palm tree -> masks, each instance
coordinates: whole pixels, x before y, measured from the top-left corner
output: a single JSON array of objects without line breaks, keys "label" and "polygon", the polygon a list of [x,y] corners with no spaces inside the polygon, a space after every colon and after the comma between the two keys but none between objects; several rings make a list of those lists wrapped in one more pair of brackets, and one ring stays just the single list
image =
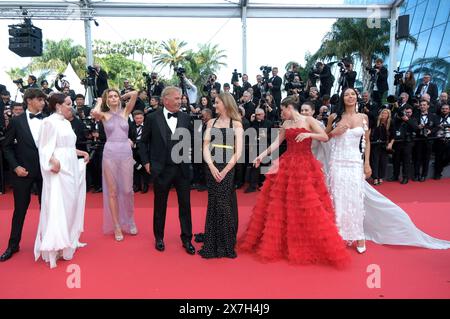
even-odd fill
[{"label": "palm tree", "polygon": [[[385,19],[381,20],[381,28],[368,28],[366,19],[339,19],[332,25],[332,30],[326,35],[320,48],[309,60],[306,68],[309,69],[317,59],[322,59],[328,61],[335,59],[340,59],[348,57],[357,58],[361,60],[364,88],[367,89],[369,85],[369,80],[370,76],[366,68],[371,68],[373,59],[378,56],[385,57],[389,54],[390,26],[390,22]],[[417,42],[415,38],[409,37],[406,41],[413,43],[416,48]]]},{"label": "palm tree", "polygon": [[185,58],[187,53],[183,48],[188,44],[184,41],[180,41],[176,39],[170,39],[167,41],[163,41],[161,45],[162,49],[161,53],[155,58],[156,65],[168,66],[172,69],[176,68]]}]

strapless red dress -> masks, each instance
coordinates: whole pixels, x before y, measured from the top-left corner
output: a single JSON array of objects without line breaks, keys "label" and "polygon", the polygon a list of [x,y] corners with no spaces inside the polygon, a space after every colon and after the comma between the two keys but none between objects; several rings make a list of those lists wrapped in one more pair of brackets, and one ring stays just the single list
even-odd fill
[{"label": "strapless red dress", "polygon": [[311,139],[307,139],[301,142],[296,142],[295,137],[300,133],[309,131],[303,128],[286,129],[287,150],[279,159],[279,165],[277,171],[267,176],[256,203],[246,230],[238,241],[238,251],[252,254],[262,261],[271,261],[286,260],[291,263],[298,264],[329,264],[340,268],[346,266],[350,260],[350,255],[343,240],[339,234],[335,221],[334,211],[325,181],[320,162],[316,160],[311,151]]}]

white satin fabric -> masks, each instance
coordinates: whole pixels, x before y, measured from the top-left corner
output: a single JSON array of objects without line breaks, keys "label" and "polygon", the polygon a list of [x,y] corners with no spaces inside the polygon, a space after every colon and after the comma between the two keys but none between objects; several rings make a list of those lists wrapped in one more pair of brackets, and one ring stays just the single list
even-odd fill
[{"label": "white satin fabric", "polygon": [[[56,267],[56,262],[60,257],[70,261],[78,247],[85,246],[79,242],[79,237],[83,231],[86,190],[85,174],[86,166],[83,159],[77,159],[75,144],[76,138],[69,121],[65,120],[63,116],[56,113],[43,120],[38,146],[41,170],[43,179],[42,199],[39,224],[34,248],[35,260],[41,258],[50,264],[51,269]],[[52,155],[60,161],[60,171],[56,173],[51,172],[51,166],[49,162]]]},{"label": "white satin fabric", "polygon": [[[413,246],[431,249],[450,249],[450,241],[442,240],[430,236],[416,227],[407,213],[397,205],[373,188],[365,179],[362,184],[364,210],[365,212],[363,226],[365,239],[370,240],[378,244],[398,245]],[[330,142],[325,143],[320,143],[320,146],[313,148],[313,152],[317,159],[322,162],[325,174],[329,176],[329,166],[334,164],[330,156]],[[361,195],[354,193],[355,198]],[[335,183],[334,187],[339,187]],[[329,194],[333,194],[332,189]]]}]

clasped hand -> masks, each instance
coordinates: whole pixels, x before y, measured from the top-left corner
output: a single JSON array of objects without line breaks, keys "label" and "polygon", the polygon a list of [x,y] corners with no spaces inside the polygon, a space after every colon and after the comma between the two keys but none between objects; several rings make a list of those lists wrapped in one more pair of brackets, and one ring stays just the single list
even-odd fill
[{"label": "clasped hand", "polygon": [[214,164],[210,164],[210,168],[209,166],[212,175],[216,181],[218,183],[219,183],[224,179],[228,172],[225,167],[221,172],[220,172]]}]

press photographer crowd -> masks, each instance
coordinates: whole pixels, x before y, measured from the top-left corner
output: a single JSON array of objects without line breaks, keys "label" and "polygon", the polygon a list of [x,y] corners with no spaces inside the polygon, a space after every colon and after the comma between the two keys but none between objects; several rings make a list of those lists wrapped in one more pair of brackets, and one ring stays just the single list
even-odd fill
[{"label": "press photographer crowd", "polygon": [[[372,183],[377,186],[387,180],[407,184],[410,180],[424,182],[429,176],[440,180],[444,169],[450,162],[450,125],[448,93],[440,93],[430,74],[425,74],[420,83],[416,83],[413,71],[389,73],[382,59],[377,59],[374,66],[366,69],[370,75],[369,90],[359,92],[358,112],[367,114],[369,119],[371,150]],[[245,139],[245,163],[239,163],[236,168],[235,187],[240,188],[247,184],[245,192],[255,192],[262,184],[264,177],[259,168],[254,168],[248,155],[250,148],[257,147],[263,139],[266,146],[270,144],[272,128],[280,127],[282,120],[280,106],[283,95],[294,96],[303,115],[312,116],[326,128],[330,114],[340,112],[339,97],[347,88],[355,88],[357,76],[351,60],[345,59],[336,63],[340,73],[337,79],[331,74],[332,63],[317,62],[309,72],[307,78],[302,78],[298,64],[293,63],[282,79],[278,67],[262,66],[253,84],[249,81],[248,75],[240,73],[236,69],[232,72],[231,81],[222,85],[215,74],[209,75],[202,87],[197,87],[182,66],[174,69],[179,81],[177,86],[182,90],[181,111],[190,114],[192,121],[201,119],[203,126],[191,128],[204,132],[208,121],[216,116],[214,104],[216,96],[221,92],[229,92],[236,100],[244,129],[255,128],[257,132],[255,140]],[[27,111],[28,96],[35,97],[39,91],[48,99],[53,92],[61,92],[70,97],[73,103],[72,116],[69,120],[77,139],[77,149],[88,152],[90,157],[86,177],[87,187],[93,192],[102,192],[102,154],[106,137],[102,123],[92,116],[93,107],[87,103],[87,93],[94,98],[101,97],[104,90],[108,89],[108,74],[98,65],[88,66],[87,77],[81,81],[86,88],[85,92],[74,92],[62,73],[56,77],[53,90],[46,79],[38,83],[35,75],[29,75],[26,81],[19,79],[13,81],[24,96],[23,103],[14,102],[5,86],[0,84],[0,136],[2,143],[0,150],[0,194],[5,192],[14,172],[3,155],[3,141],[14,118]],[[139,144],[147,116],[161,108],[160,97],[165,85],[156,72],[144,73],[145,87],[135,89],[131,84],[134,79],[124,79],[120,94],[124,95],[132,91],[138,91],[138,97],[132,114],[129,119],[129,138],[133,148],[134,166],[134,192],[147,193],[151,177],[143,167],[139,154]],[[193,163],[194,176],[191,187],[200,191],[206,190],[204,164]],[[394,79],[397,94],[386,96],[389,89],[387,80],[391,75]],[[41,117],[50,115],[48,107],[44,107]],[[388,169],[390,163],[394,166],[392,170]],[[333,87],[338,89],[331,95]],[[26,95],[29,90],[34,94]]]}]

